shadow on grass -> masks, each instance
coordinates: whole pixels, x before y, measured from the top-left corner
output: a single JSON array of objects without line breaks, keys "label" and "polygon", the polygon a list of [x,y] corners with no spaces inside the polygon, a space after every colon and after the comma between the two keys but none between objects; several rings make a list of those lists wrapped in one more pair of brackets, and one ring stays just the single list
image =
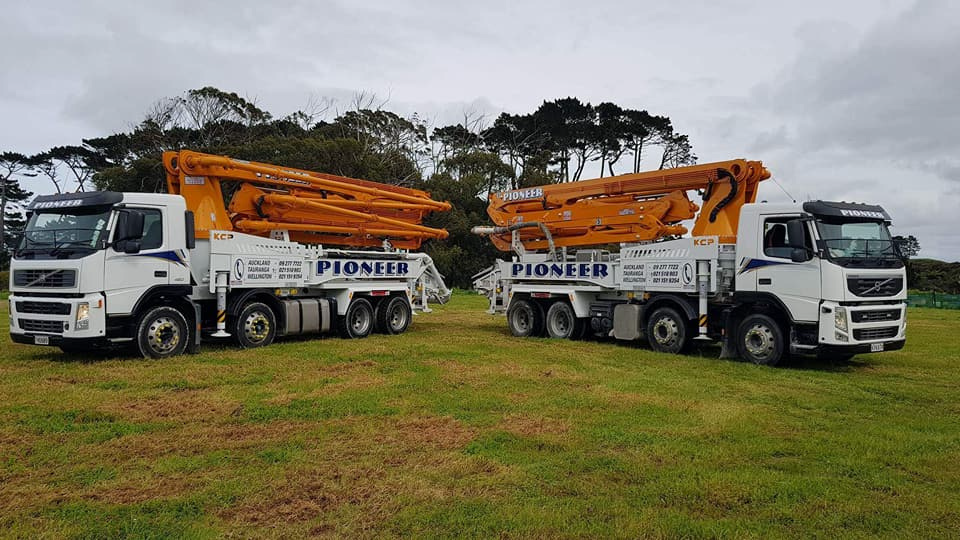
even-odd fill
[{"label": "shadow on grass", "polygon": [[[869,359],[867,355],[845,359],[820,358],[813,355],[801,355],[791,354],[784,358],[774,369],[787,369],[832,372],[851,372],[870,368],[876,365],[876,360]],[[717,361],[746,364],[747,362],[739,358],[720,358],[721,348],[719,343],[715,342],[704,344],[695,343],[684,356],[699,357],[706,361]],[[610,337],[594,335],[582,338],[577,341],[590,342],[653,352],[646,340],[626,341],[620,340]],[[510,339],[528,339],[514,337],[506,325],[496,324],[485,324],[478,326],[478,330],[487,330]]]},{"label": "shadow on grass", "polygon": [[56,347],[47,347],[33,355],[32,358],[36,360],[46,361],[60,363],[73,363],[90,364],[110,361],[127,360],[147,360],[130,348],[116,346],[93,349],[87,351],[65,352]]}]

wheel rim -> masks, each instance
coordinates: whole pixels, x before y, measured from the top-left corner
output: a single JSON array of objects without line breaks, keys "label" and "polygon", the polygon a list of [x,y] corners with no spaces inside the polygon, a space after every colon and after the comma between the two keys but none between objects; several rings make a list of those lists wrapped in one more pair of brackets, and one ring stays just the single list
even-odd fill
[{"label": "wheel rim", "polygon": [[747,352],[754,358],[758,360],[765,361],[773,356],[775,348],[775,338],[772,330],[765,325],[758,323],[750,327],[744,336],[744,345]]},{"label": "wheel rim", "polygon": [[526,332],[531,327],[532,311],[526,307],[522,307],[515,311],[513,319],[514,319],[514,325],[520,332]]},{"label": "wheel rim", "polygon": [[365,334],[368,330],[370,325],[370,318],[367,312],[362,309],[354,309],[350,320],[351,328],[354,334],[359,335]]},{"label": "wheel rim", "polygon": [[565,336],[568,335],[571,329],[572,325],[569,314],[564,311],[557,311],[551,319],[551,328],[555,335]]},{"label": "wheel rim", "polygon": [[179,343],[181,338],[180,328],[172,318],[168,317],[160,317],[153,320],[148,327],[148,345],[152,352],[160,355],[167,354],[175,350]]},{"label": "wheel rim", "polygon": [[656,321],[653,327],[653,337],[656,343],[664,347],[671,347],[680,340],[680,328],[676,321],[668,317],[663,317]]},{"label": "wheel rim", "polygon": [[398,301],[391,310],[389,314],[389,321],[390,327],[394,330],[398,330],[404,327],[407,323],[408,317],[407,312],[403,305]]},{"label": "wheel rim", "polygon": [[258,311],[254,311],[248,315],[244,322],[244,328],[243,326],[244,336],[251,342],[256,343],[263,342],[269,335],[271,327],[268,317],[262,312]]}]

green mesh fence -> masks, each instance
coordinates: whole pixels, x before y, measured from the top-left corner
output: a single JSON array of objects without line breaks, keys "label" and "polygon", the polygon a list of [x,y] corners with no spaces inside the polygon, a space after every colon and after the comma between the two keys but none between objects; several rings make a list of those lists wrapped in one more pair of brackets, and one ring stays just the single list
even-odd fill
[{"label": "green mesh fence", "polygon": [[909,292],[907,302],[910,307],[926,307],[948,309],[960,309],[960,295],[952,294],[945,294],[933,292]]}]

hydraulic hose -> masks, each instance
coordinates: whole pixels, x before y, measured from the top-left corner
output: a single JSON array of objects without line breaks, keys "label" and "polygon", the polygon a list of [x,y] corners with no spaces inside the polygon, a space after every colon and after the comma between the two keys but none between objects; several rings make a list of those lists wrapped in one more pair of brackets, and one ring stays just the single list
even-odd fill
[{"label": "hydraulic hose", "polygon": [[510,233],[517,230],[525,228],[538,228],[543,234],[547,240],[550,254],[555,257],[555,247],[552,235],[547,227],[542,222],[522,222],[506,226],[476,226],[471,229],[471,233],[483,236]]}]

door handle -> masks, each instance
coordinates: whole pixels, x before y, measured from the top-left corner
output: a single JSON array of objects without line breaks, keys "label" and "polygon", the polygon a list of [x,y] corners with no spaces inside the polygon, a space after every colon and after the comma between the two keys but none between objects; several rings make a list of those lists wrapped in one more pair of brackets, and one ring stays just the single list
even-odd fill
[{"label": "door handle", "polygon": [[757,282],[761,285],[771,285],[772,283],[772,278],[759,278]]},{"label": "door handle", "polygon": [[167,277],[167,271],[155,271],[154,273],[154,277],[160,278]]}]

